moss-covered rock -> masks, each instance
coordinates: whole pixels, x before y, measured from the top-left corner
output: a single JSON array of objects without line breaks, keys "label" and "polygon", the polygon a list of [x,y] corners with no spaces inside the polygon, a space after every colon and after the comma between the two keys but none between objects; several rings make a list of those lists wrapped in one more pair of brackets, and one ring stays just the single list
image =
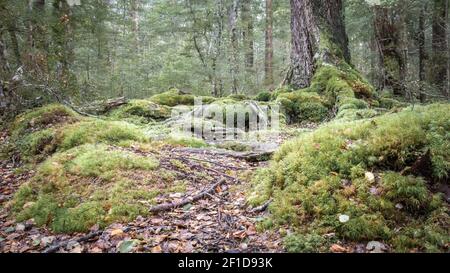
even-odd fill
[{"label": "moss-covered rock", "polygon": [[[450,104],[437,104],[424,107],[408,108],[398,113],[389,114],[371,119],[348,122],[338,120],[287,143],[275,154],[274,161],[268,169],[261,170],[254,179],[254,185],[249,197],[249,202],[257,206],[272,197],[273,201],[270,207],[272,221],[276,224],[289,224],[297,238],[289,238],[287,245],[290,250],[295,251],[309,250],[319,246],[308,242],[319,236],[332,233],[336,233],[336,240],[344,240],[348,242],[379,240],[386,242],[394,250],[402,251],[416,249],[423,251],[444,251],[446,242],[450,240],[448,206],[443,202],[441,194],[435,194],[430,191],[429,183],[448,180],[450,173],[450,140],[448,134],[450,130]],[[427,177],[420,177],[418,173],[407,172],[422,160],[429,150],[430,164],[422,167],[421,173],[428,173]],[[342,215],[348,216],[348,220],[340,221]]]},{"label": "moss-covered rock", "polygon": [[[195,96],[191,94],[188,94],[184,93],[177,89],[171,89],[171,90],[155,95],[150,98],[151,101],[160,105],[170,106],[171,107],[179,105],[194,105],[195,100]],[[206,96],[203,96],[199,98],[201,98],[203,103],[205,104],[210,103],[216,100],[215,98]]]},{"label": "moss-covered rock", "polygon": [[55,104],[31,110],[16,118],[11,128],[11,139],[14,147],[10,149],[19,151],[24,161],[33,162],[40,162],[52,154],[57,151],[64,151],[74,147],[88,143],[103,143],[117,145],[126,145],[132,142],[146,142],[148,138],[145,135],[137,126],[125,122],[117,121],[110,121],[90,118],[86,118],[79,116],[64,106]]},{"label": "moss-covered rock", "polygon": [[159,105],[151,101],[147,100],[130,100],[127,104],[120,107],[112,111],[108,115],[113,118],[124,120],[134,123],[148,123],[154,121],[159,121],[167,119],[171,117],[171,108],[163,105]]},{"label": "moss-covered rock", "polygon": [[72,123],[81,119],[75,112],[68,108],[62,105],[58,104],[51,104],[42,107],[30,110],[18,116],[14,121],[11,127],[11,134],[13,139],[17,139],[27,134],[41,130],[51,128],[57,127],[62,125]]}]

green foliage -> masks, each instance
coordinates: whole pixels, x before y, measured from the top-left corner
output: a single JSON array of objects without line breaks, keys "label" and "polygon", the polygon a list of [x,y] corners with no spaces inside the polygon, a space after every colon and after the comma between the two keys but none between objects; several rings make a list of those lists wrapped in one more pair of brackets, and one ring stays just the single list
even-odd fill
[{"label": "green foliage", "polygon": [[[449,104],[437,104],[423,107],[408,108],[399,113],[389,114],[371,119],[348,122],[338,120],[320,128],[314,132],[303,134],[298,138],[283,145],[274,157],[274,161],[269,168],[258,172],[253,181],[253,186],[249,196],[249,203],[253,205],[261,204],[270,198],[274,199],[270,207],[273,221],[278,224],[289,224],[301,236],[316,234],[336,233],[337,238],[351,241],[372,240],[382,240],[392,245],[394,249],[404,247],[410,239],[415,241],[421,249],[443,250],[441,243],[437,244],[422,236],[425,241],[421,243],[408,234],[395,232],[398,227],[417,230],[424,228],[430,221],[434,223],[432,230],[435,238],[448,238],[448,234],[445,230],[448,217],[437,211],[447,211],[446,205],[442,203],[440,195],[433,195],[427,187],[427,180],[437,180],[448,179],[450,172],[449,164],[450,160],[448,131],[450,127]],[[430,172],[433,176],[424,178],[400,175],[401,171],[412,165],[430,149],[432,165]],[[311,250],[304,237],[299,237],[288,242],[290,248],[296,251],[304,249]],[[349,215],[349,221],[342,223],[338,220],[341,214]],[[375,173],[376,180],[368,180],[364,175],[368,172]]]}]

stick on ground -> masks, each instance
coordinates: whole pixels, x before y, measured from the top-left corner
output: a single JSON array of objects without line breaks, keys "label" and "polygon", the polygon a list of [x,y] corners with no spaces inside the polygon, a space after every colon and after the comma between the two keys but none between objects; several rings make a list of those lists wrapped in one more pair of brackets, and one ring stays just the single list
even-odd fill
[{"label": "stick on ground", "polygon": [[206,197],[208,197],[213,193],[216,188],[225,182],[225,179],[221,179],[210,187],[204,191],[203,191],[196,195],[186,198],[181,201],[172,203],[166,203],[152,207],[149,210],[150,212],[155,213],[166,211],[185,206],[186,205],[197,201]]}]

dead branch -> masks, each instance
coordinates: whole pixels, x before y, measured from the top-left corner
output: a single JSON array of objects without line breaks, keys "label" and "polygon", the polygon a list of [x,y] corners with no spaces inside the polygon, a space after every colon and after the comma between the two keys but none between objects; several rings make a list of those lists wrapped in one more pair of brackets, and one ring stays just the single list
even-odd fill
[{"label": "dead branch", "polygon": [[206,190],[199,193],[199,194],[186,198],[181,201],[172,203],[166,203],[152,207],[149,210],[150,212],[155,213],[166,211],[185,206],[186,205],[197,201],[206,197],[210,197],[208,196],[215,191],[216,187],[220,186],[221,184],[225,183],[225,179],[221,179]]},{"label": "dead branch", "polygon": [[257,207],[256,207],[250,210],[251,213],[257,213],[262,212],[266,210],[267,210],[268,207],[272,201],[271,199],[267,201],[262,205]]},{"label": "dead branch", "polygon": [[94,238],[103,234],[103,231],[96,231],[88,234],[75,240],[69,240],[63,241],[59,243],[44,250],[43,253],[53,253],[57,251],[61,248],[66,246],[67,245],[71,242],[75,242],[79,243],[90,240],[90,239]]}]

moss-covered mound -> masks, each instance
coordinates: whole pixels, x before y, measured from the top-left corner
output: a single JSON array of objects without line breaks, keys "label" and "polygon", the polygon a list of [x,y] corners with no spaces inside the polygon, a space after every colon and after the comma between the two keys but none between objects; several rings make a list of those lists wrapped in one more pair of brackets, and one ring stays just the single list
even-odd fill
[{"label": "moss-covered mound", "polygon": [[254,205],[260,204],[273,197],[270,209],[272,216],[264,223],[269,226],[273,224],[287,224],[293,232],[285,241],[288,251],[327,251],[330,244],[339,240],[346,242],[360,242],[378,240],[385,242],[395,251],[443,251],[450,240],[450,221],[448,207],[442,195],[431,191],[433,183],[447,181],[450,174],[450,104],[437,104],[423,107],[408,108],[398,113],[353,122],[335,121],[285,144],[274,157],[274,161],[269,168],[261,170],[255,178],[249,202]]},{"label": "moss-covered mound", "polygon": [[319,122],[336,115],[336,118],[351,120],[374,117],[380,113],[370,108],[373,106],[378,108],[380,105],[373,88],[360,74],[347,64],[342,63],[338,66],[322,64],[316,72],[309,88],[296,91],[290,91],[286,89],[281,89],[272,94],[281,105],[289,121],[294,123],[305,121]]},{"label": "moss-covered mound", "polygon": [[115,221],[126,221],[134,219],[137,215],[146,215],[149,207],[153,202],[153,198],[162,192],[169,192],[173,189],[181,190],[173,180],[166,181],[164,177],[154,171],[159,164],[156,159],[142,156],[122,150],[117,150],[111,146],[100,144],[86,144],[54,155],[40,165],[34,178],[19,189],[13,201],[13,209],[18,221],[34,218],[38,225],[46,225],[55,231],[62,232],[87,231],[93,224],[98,224],[102,227]]},{"label": "moss-covered mound", "polygon": [[62,105],[58,104],[51,104],[42,107],[30,110],[20,115],[16,118],[11,126],[12,137],[16,139],[22,137],[27,134],[46,129],[53,128],[63,125],[75,122],[81,120],[80,116],[68,108]]},{"label": "moss-covered mound", "polygon": [[[171,89],[171,90],[155,95],[150,98],[151,101],[160,105],[170,106],[171,107],[179,105],[194,105],[195,100],[195,96],[191,94],[188,94],[184,93],[177,89]],[[204,96],[200,98],[202,98],[202,102],[206,104],[215,101],[215,98],[211,97]]]},{"label": "moss-covered mound", "polygon": [[146,123],[154,121],[159,121],[167,119],[171,117],[171,108],[163,105],[160,105],[148,100],[130,100],[127,104],[120,107],[110,112],[109,116],[114,118],[128,121],[134,123]]},{"label": "moss-covered mound", "polygon": [[[23,160],[37,162],[41,161],[50,155],[57,151],[63,151],[87,143],[102,143],[118,145],[127,145],[132,142],[137,141],[146,143],[147,139],[142,131],[135,126],[126,122],[114,121],[107,121],[96,119],[90,119],[72,116],[57,118],[52,115],[59,115],[61,110],[69,111],[62,106],[52,106],[37,109],[28,113],[29,116],[36,116],[35,118],[29,119],[20,117],[15,121],[12,133],[12,139],[15,144],[15,148],[20,152]],[[58,109],[57,113],[52,112],[53,109]],[[47,122],[51,119],[51,123]]]}]

